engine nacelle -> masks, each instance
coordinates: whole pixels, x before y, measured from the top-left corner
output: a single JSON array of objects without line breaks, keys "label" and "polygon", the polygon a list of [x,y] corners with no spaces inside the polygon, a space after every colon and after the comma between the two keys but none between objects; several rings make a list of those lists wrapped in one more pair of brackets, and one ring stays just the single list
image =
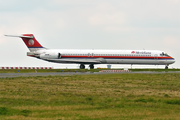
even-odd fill
[{"label": "engine nacelle", "polygon": [[61,54],[59,53],[53,52],[51,53],[46,53],[40,54],[40,58],[43,59],[60,59],[61,58]]}]

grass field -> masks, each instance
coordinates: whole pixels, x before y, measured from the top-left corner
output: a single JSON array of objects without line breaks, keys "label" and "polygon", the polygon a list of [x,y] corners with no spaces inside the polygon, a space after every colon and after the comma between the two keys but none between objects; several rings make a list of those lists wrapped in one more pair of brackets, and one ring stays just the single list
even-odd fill
[{"label": "grass field", "polygon": [[173,74],[168,74],[119,74],[97,75],[85,75],[63,76],[32,77],[6,78],[0,78],[0,120],[70,120],[78,119],[83,120],[151,120],[180,120],[180,74]]},{"label": "grass field", "polygon": [[[74,71],[81,72],[99,72],[101,70],[109,70],[107,69],[90,69],[92,70],[84,69],[37,69],[39,70],[35,70],[38,72],[76,72]],[[35,71],[34,69],[0,69],[0,73],[30,73],[35,72]],[[158,72],[169,71],[180,71],[180,69],[130,69],[128,70],[135,71],[154,71]],[[124,70],[122,69],[110,69],[113,70]]]}]

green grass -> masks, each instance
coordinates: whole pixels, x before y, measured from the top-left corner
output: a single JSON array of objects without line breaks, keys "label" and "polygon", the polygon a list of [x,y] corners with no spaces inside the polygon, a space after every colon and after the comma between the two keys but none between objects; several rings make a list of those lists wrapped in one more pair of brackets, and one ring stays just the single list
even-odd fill
[{"label": "green grass", "polygon": [[[37,72],[73,72],[77,71],[78,72],[98,72],[102,70],[109,70],[109,69],[105,69],[106,68],[102,69],[94,69],[90,70],[86,69],[37,69]],[[33,69],[0,69],[0,73],[32,73],[36,71]],[[165,72],[172,71],[180,71],[180,69],[128,69],[134,72],[139,71],[151,71],[158,72],[162,72],[167,71]],[[110,69],[112,70],[124,70],[122,69]]]},{"label": "green grass", "polygon": [[[89,70],[86,69],[37,69],[36,71],[39,72],[75,72],[76,71],[81,72],[85,72]],[[2,69],[1,68],[0,73],[34,73],[34,71],[35,73],[35,69]],[[92,71],[96,71],[98,70],[94,70]]]},{"label": "green grass", "polygon": [[180,74],[176,73],[172,74],[119,74],[97,75],[86,75],[64,76],[31,77],[7,78],[0,78],[0,120],[21,120],[19,119],[28,120],[72,120],[76,119],[89,120],[107,120],[111,119],[124,120],[146,120],[179,120],[180,112]]}]

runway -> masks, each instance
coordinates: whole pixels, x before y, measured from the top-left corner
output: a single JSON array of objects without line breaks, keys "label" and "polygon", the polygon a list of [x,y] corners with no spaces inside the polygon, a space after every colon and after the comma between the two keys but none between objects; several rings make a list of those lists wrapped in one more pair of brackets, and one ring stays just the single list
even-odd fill
[{"label": "runway", "polygon": [[180,71],[176,71],[162,72],[158,72],[146,71],[142,71],[140,72],[126,72],[110,73],[94,72],[76,72],[78,73],[72,72],[55,72],[39,73],[0,73],[0,78],[6,78],[21,77],[29,77],[44,76],[60,76],[75,75],[91,75],[106,74],[159,74],[174,73],[180,73]]}]

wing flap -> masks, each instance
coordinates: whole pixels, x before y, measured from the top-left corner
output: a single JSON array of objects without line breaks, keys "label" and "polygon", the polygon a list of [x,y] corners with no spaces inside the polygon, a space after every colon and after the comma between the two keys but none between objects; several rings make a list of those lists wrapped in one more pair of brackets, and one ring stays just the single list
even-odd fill
[{"label": "wing flap", "polygon": [[99,64],[102,62],[100,60],[94,59],[91,60],[87,59],[47,59],[47,61],[61,63],[72,63],[85,64]]}]

